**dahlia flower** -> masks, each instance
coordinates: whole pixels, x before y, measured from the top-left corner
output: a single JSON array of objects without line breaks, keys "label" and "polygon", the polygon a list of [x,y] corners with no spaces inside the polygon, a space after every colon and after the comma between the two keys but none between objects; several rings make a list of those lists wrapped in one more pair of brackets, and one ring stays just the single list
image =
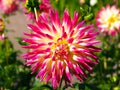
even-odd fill
[{"label": "dahlia flower", "polygon": [[114,5],[110,7],[110,5],[106,5],[108,6],[102,8],[98,13],[96,20],[98,28],[102,31],[100,32],[104,32],[108,34],[109,35],[116,35],[119,30],[120,32],[120,10],[115,7],[117,6]]},{"label": "dahlia flower", "polygon": [[3,40],[4,38],[4,30],[5,26],[3,21],[0,17],[0,40]]},{"label": "dahlia flower", "polygon": [[19,2],[19,0],[0,0],[0,9],[4,12],[2,13],[8,14],[12,13],[14,11],[18,8]]},{"label": "dahlia flower", "polygon": [[4,34],[3,34],[1,35],[0,36],[0,40],[4,40]]},{"label": "dahlia flower", "polygon": [[64,80],[66,85],[72,85],[72,75],[74,75],[81,81],[82,81],[87,78],[86,73],[90,72],[91,71],[93,66],[98,63],[99,60],[98,59],[94,52],[98,52],[101,50],[93,45],[95,45],[96,44],[100,42],[97,40],[95,40],[95,38],[98,33],[93,31],[93,26],[91,25],[85,26],[83,21],[79,23],[78,22],[78,17],[79,19],[78,13],[75,12],[74,14],[74,18],[72,20],[67,10],[65,10],[64,13],[62,21],[61,22],[57,11],[51,11],[49,21],[47,17],[40,16],[38,21],[36,21],[36,25],[29,24],[28,27],[31,31],[32,29],[32,33],[26,33],[24,34],[30,38],[23,38],[24,42],[30,43],[26,46],[23,46],[23,48],[27,48],[31,50],[27,53],[22,56],[24,57],[22,58],[27,59],[26,65],[31,66],[32,72],[32,73],[37,72],[39,73],[35,76],[38,77],[40,77],[40,81],[44,81],[46,82],[51,81],[54,88],[56,88],[59,84],[63,77],[63,81]]},{"label": "dahlia flower", "polygon": [[83,5],[85,2],[85,0],[79,0],[80,5]]}]

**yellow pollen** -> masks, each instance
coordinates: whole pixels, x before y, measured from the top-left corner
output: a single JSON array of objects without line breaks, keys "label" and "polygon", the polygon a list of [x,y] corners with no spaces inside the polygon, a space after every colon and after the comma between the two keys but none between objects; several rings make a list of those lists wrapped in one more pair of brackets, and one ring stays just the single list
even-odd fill
[{"label": "yellow pollen", "polygon": [[111,26],[111,24],[113,24],[117,19],[117,17],[113,16],[111,16],[108,20],[109,25]]},{"label": "yellow pollen", "polygon": [[58,43],[54,43],[51,47],[52,52],[54,57],[56,58],[54,59],[64,60],[66,55],[67,57],[69,53],[69,48],[68,43],[65,39],[61,39],[56,42]]},{"label": "yellow pollen", "polygon": [[3,21],[0,21],[0,32],[4,30],[5,27]]}]

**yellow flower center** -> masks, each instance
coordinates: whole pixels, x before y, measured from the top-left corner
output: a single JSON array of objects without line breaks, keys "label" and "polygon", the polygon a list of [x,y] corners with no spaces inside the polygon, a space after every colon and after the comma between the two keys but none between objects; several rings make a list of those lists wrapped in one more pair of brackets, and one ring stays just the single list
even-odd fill
[{"label": "yellow flower center", "polygon": [[4,21],[0,20],[0,32],[4,30],[5,27],[3,22]]},{"label": "yellow flower center", "polygon": [[59,58],[59,60],[63,60],[67,58],[69,53],[69,49],[68,42],[67,43],[66,39],[58,39],[56,44],[55,42],[51,47],[51,49],[53,53],[52,52],[54,60],[58,60]]},{"label": "yellow flower center", "polygon": [[109,26],[111,26],[115,21],[116,23],[117,17],[113,16],[112,16],[108,19]]}]

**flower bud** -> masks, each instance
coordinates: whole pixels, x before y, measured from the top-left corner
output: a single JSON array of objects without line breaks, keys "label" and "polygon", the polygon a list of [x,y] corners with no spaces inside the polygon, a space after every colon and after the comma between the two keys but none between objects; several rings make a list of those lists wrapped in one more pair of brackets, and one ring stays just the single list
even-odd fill
[{"label": "flower bud", "polygon": [[0,40],[3,40],[4,38],[4,34],[3,34],[5,26],[3,21],[0,17]]}]

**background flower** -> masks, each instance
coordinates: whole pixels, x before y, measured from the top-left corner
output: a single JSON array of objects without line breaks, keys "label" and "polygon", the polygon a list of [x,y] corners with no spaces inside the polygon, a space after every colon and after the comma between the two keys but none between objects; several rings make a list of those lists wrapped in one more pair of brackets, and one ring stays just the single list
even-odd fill
[{"label": "background flower", "polygon": [[90,5],[93,6],[97,3],[97,0],[90,0]]},{"label": "background flower", "polygon": [[117,32],[120,31],[120,10],[115,7],[117,6],[114,5],[110,7],[110,5],[105,6],[107,7],[102,7],[102,8],[98,13],[96,20],[98,28],[102,31],[100,32],[105,32],[110,35],[116,35]]},{"label": "background flower", "polygon": [[50,0],[42,0],[40,5],[40,9],[44,11],[45,12],[49,12],[49,8],[50,10],[52,8],[50,2]]},{"label": "background flower", "polygon": [[4,12],[2,13],[8,14],[12,13],[14,11],[18,8],[19,2],[19,0],[0,0],[0,9]]},{"label": "background flower", "polygon": [[5,26],[3,21],[0,17],[0,40],[3,40],[4,38],[4,30]]},{"label": "background flower", "polygon": [[25,48],[29,48],[31,50],[26,54],[22,56],[26,59],[27,59],[26,65],[30,66],[32,67],[32,71],[33,73],[37,71],[38,71],[38,73],[36,77],[40,77],[40,81],[44,81],[48,82],[50,80],[50,78],[54,88],[55,88],[59,85],[62,78],[64,79],[66,84],[72,84],[71,73],[75,75],[80,81],[82,81],[87,78],[86,74],[86,71],[89,72],[91,71],[93,66],[98,63],[98,59],[94,52],[98,52],[101,50],[93,45],[99,43],[99,41],[95,40],[95,38],[97,34],[98,33],[94,32],[93,27],[92,25],[84,26],[83,27],[84,21],[77,23],[79,18],[78,13],[75,12],[74,15],[73,19],[71,19],[69,14],[67,10],[65,10],[64,13],[62,21],[60,21],[57,11],[51,11],[50,14],[50,18],[49,22],[47,19],[49,18],[41,16],[40,16],[38,21],[36,21],[36,25],[29,24],[28,26],[32,31],[33,33],[30,34],[26,33],[24,34],[26,35],[30,37],[31,38],[25,38],[24,41],[29,43],[30,44],[26,46],[22,46]]},{"label": "background flower", "polygon": [[79,0],[80,5],[83,5],[85,2],[85,0]]}]

